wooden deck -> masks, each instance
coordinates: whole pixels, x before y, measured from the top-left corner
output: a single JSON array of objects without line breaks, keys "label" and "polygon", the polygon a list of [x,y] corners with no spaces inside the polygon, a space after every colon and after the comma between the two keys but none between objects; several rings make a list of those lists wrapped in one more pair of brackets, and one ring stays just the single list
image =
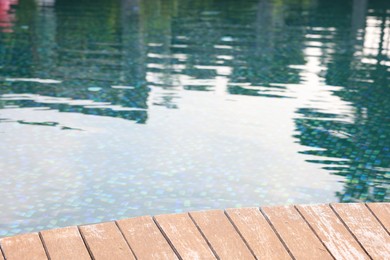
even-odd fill
[{"label": "wooden deck", "polygon": [[77,260],[92,259],[254,259],[390,259],[390,203],[371,203],[369,204],[341,204],[284,206],[203,211],[178,214],[139,217],[104,223],[62,228],[4,238],[0,240],[1,250],[0,259],[24,259],[28,260],[39,259],[73,259]]}]

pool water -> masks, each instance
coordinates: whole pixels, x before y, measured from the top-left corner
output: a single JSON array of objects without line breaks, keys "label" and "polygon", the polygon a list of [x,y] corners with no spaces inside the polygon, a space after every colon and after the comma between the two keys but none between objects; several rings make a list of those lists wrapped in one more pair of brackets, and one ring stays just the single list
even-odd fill
[{"label": "pool water", "polygon": [[281,204],[378,201],[390,201],[390,1],[381,0],[250,0],[246,1],[226,0],[0,0],[0,236],[83,223],[90,223],[135,216],[224,208]]}]

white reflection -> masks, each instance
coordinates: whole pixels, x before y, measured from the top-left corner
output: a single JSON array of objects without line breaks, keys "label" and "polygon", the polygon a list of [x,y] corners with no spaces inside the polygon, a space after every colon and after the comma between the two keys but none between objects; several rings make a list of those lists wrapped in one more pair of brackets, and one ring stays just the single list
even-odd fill
[{"label": "white reflection", "polygon": [[55,0],[35,0],[37,4],[37,5],[42,6],[48,6],[46,7],[54,6],[55,4]]},{"label": "white reflection", "polygon": [[57,84],[62,83],[62,81],[50,79],[31,78],[30,78],[7,78],[4,80],[12,82],[18,82],[16,81],[23,82],[33,82],[40,83],[53,84]]}]

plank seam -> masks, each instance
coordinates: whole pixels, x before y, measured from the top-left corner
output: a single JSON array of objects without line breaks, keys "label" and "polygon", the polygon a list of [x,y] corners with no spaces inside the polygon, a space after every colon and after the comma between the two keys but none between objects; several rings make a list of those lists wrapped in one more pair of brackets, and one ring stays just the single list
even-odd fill
[{"label": "plank seam", "polygon": [[136,260],[138,259],[138,258],[135,253],[131,246],[130,247],[130,243],[127,240],[122,230],[118,224],[117,221],[114,221],[114,222],[121,234],[129,248]]},{"label": "plank seam", "polygon": [[95,260],[95,258],[91,249],[84,235],[80,229],[80,226],[77,226],[77,228],[85,245],[90,256],[92,260]]},{"label": "plank seam", "polygon": [[386,228],[379,218],[379,217],[376,216],[375,212],[371,209],[367,203],[364,203],[364,204],[368,209],[371,213],[377,220],[382,227],[388,234],[389,236],[390,234],[390,233]]},{"label": "plank seam", "polygon": [[295,209],[305,222],[309,227],[310,229],[318,239],[324,247],[329,253],[333,258],[333,259],[337,259],[336,258],[329,249],[319,236],[315,231],[314,229],[309,223],[304,216],[299,210],[296,206],[295,204],[294,207]]},{"label": "plank seam", "polygon": [[193,218],[191,214],[189,213],[187,213],[190,218],[193,222],[200,233],[206,242],[213,253],[217,259],[221,259],[220,258],[215,250],[212,246],[208,239],[207,239],[205,235],[202,231],[200,227]]},{"label": "plank seam", "polygon": [[238,228],[234,223],[232,219],[231,219],[226,211],[227,210],[224,210],[224,214],[225,214],[227,218],[230,222],[236,231],[239,235],[240,237],[248,248],[256,260],[257,259],[258,259],[255,254],[251,247],[250,247],[248,243],[241,233]]},{"label": "plank seam", "polygon": [[6,259],[5,254],[3,251],[1,241],[0,239],[0,252],[3,257],[3,259]]},{"label": "plank seam", "polygon": [[374,259],[371,256],[364,247],[355,235],[348,226],[337,212],[331,203],[330,205],[329,203],[330,208],[333,210],[336,215],[340,220],[342,223],[350,233],[357,242],[368,256],[370,259]]},{"label": "plank seam", "polygon": [[92,254],[89,252],[88,247],[85,241],[84,240],[84,239],[78,226],[75,227],[77,227],[77,231],[79,234],[82,240],[83,244],[87,250],[88,254],[90,255],[91,259],[93,259]]},{"label": "plank seam", "polygon": [[278,233],[276,229],[273,225],[271,221],[265,213],[261,208],[258,208],[258,209],[262,215],[263,215],[270,226],[275,234],[278,238],[287,251],[291,258],[294,260],[296,259],[293,255],[292,253],[285,242],[282,238],[280,234]]},{"label": "plank seam", "polygon": [[157,220],[153,215],[152,219],[154,223],[155,223],[159,230],[166,240],[171,247],[174,252],[179,259],[182,260],[184,259],[182,258],[177,250],[171,241],[168,236],[158,222]]},{"label": "plank seam", "polygon": [[38,234],[38,235],[40,239],[43,246],[45,252],[48,259],[48,260],[52,259],[51,258],[46,245],[42,235],[40,231]]}]

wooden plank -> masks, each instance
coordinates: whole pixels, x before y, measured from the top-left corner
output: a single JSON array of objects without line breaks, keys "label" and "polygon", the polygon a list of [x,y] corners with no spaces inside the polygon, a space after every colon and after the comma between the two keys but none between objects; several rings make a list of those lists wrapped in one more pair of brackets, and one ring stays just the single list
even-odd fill
[{"label": "wooden plank", "polygon": [[77,227],[73,226],[74,227],[69,227],[50,230],[40,232],[42,239],[47,251],[48,255],[51,260],[59,260],[63,259],[72,260],[87,260],[91,258],[86,247]]},{"label": "wooden plank", "polygon": [[118,228],[114,222],[108,222],[104,223],[84,226],[79,227],[82,235],[87,246],[94,259],[98,260],[100,259],[104,260],[109,259],[123,260],[128,259],[135,259],[135,258],[125,239]]},{"label": "wooden plank", "polygon": [[389,234],[390,230],[390,203],[367,203],[367,205],[374,214],[379,220],[385,228]]},{"label": "wooden plank", "polygon": [[258,259],[291,259],[289,254],[265,218],[261,213],[258,208],[245,208],[243,209],[227,209],[226,212],[229,217],[252,251]]},{"label": "wooden plank", "polygon": [[131,247],[137,259],[178,259],[172,248],[170,246],[153,220],[150,216],[143,216],[145,217],[140,217],[116,221],[123,234],[126,239]]},{"label": "wooden plank", "polygon": [[243,209],[229,209],[224,212],[219,210],[171,215],[162,215],[152,218],[148,216],[88,226],[64,228],[37,233],[21,235],[0,239],[0,260],[18,259],[92,259],[151,259],[251,259],[255,257],[259,259],[328,259],[334,258],[339,259],[390,259],[390,237],[388,232],[390,217],[390,203],[385,203],[342,204],[277,207],[264,207],[261,213],[257,208]]},{"label": "wooden plank", "polygon": [[263,207],[261,208],[263,212],[269,220],[288,248],[293,256],[297,259],[333,259],[333,258],[298,212],[293,206],[277,206],[273,207]]},{"label": "wooden plank", "polygon": [[375,259],[390,259],[390,237],[375,217],[364,204],[331,204],[331,206],[337,213],[348,227],[353,234],[371,257]]},{"label": "wooden plank", "polygon": [[211,211],[191,212],[189,213],[192,218],[200,229],[211,246],[215,251],[218,257],[222,259],[255,259],[251,252],[235,229],[226,216],[222,210],[209,210]]},{"label": "wooden plank", "polygon": [[48,259],[45,252],[43,245],[39,236],[37,233],[29,233],[31,234],[26,234],[9,237],[1,239],[0,243],[5,257],[8,260],[39,260]]},{"label": "wooden plank", "polygon": [[303,206],[295,206],[309,224],[331,253],[336,259],[369,259],[368,256],[342,222],[328,205],[307,205]]},{"label": "wooden plank", "polygon": [[212,251],[207,244],[207,243],[187,213],[181,214],[167,215],[163,215],[155,216],[154,218],[157,224],[169,240],[171,244],[182,259],[216,259]]}]

